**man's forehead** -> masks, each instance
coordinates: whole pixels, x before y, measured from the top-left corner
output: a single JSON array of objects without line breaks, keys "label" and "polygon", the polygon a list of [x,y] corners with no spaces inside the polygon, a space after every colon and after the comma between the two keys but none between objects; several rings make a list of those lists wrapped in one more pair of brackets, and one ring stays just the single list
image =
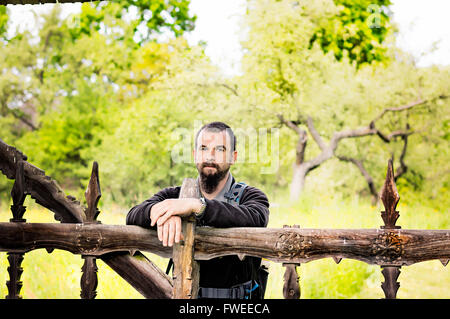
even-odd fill
[{"label": "man's forehead", "polygon": [[198,143],[204,145],[211,144],[218,145],[216,144],[225,145],[229,144],[229,139],[228,135],[225,130],[220,132],[216,131],[212,131],[202,130],[199,134],[198,139]]}]

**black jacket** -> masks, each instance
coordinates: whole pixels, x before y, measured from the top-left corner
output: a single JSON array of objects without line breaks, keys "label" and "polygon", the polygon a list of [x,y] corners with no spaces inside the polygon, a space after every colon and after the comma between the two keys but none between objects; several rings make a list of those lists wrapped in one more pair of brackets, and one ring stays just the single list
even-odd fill
[{"label": "black jacket", "polygon": [[[247,186],[243,192],[238,206],[234,206],[228,203],[217,200],[211,200],[205,199],[207,204],[204,212],[201,217],[197,219],[197,226],[209,226],[218,228],[237,227],[266,227],[268,223],[269,213],[269,202],[267,196],[260,190],[251,186]],[[255,278],[255,267],[259,267],[260,258],[250,257],[246,257],[242,262],[236,255],[231,255],[203,261],[199,261],[200,267],[200,287],[217,288],[228,288],[248,281]],[[153,205],[168,198],[178,198],[181,186],[165,188],[140,204],[132,208],[129,212],[126,219],[126,224],[138,225],[143,227],[150,228],[150,210]],[[232,184],[235,182],[233,177]]]}]

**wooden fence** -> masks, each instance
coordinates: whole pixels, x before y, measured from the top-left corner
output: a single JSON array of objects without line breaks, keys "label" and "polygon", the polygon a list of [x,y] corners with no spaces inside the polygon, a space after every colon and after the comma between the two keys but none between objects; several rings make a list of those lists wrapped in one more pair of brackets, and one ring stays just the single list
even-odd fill
[{"label": "wooden fence", "polygon": [[[13,218],[8,222],[0,222],[0,251],[7,252],[9,277],[7,298],[20,299],[22,264],[25,253],[34,249],[45,248],[49,253],[54,249],[60,249],[81,255],[84,260],[81,281],[81,298],[91,299],[96,297],[97,277],[96,258],[101,259],[145,297],[150,298],[197,298],[199,271],[197,260],[204,260],[227,255],[236,255],[241,259],[247,256],[256,256],[280,263],[285,267],[283,294],[285,298],[300,298],[300,290],[297,268],[300,264],[319,259],[332,257],[337,264],[344,258],[354,259],[367,263],[381,266],[384,281],[381,286],[386,298],[395,298],[399,287],[398,278],[401,267],[428,260],[439,259],[445,267],[450,259],[450,230],[407,230],[395,225],[399,214],[396,208],[399,198],[394,179],[392,160],[388,164],[386,180],[380,196],[386,209],[380,213],[385,224],[378,229],[304,229],[296,226],[280,228],[226,228],[196,227],[193,217],[182,220],[184,240],[172,248],[162,246],[155,231],[132,225],[104,225],[96,220],[99,213],[97,205],[101,195],[97,163],[94,163],[90,180],[85,194],[87,207],[82,206],[75,198],[66,195],[56,182],[49,177],[40,169],[30,164],[24,154],[0,140],[0,169],[7,178],[15,180],[11,193],[13,204],[11,208]],[[26,210],[24,200],[28,195],[41,205],[52,211],[59,223],[27,223],[23,217]],[[140,251],[152,252],[160,256],[174,259],[174,269],[172,279],[144,256]],[[199,197],[195,179],[185,179],[181,188],[180,197]]]}]

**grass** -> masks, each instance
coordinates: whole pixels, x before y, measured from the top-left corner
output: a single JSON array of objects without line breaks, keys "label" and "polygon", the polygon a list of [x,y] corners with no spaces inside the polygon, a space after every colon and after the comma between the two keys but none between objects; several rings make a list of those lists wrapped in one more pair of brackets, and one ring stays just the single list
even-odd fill
[{"label": "grass", "polygon": [[[319,194],[309,194],[293,204],[283,198],[275,198],[268,193],[271,203],[271,215],[268,227],[277,228],[287,225],[299,225],[304,228],[378,228],[383,223],[380,214],[382,206],[370,206],[370,200],[356,198],[350,199]],[[301,298],[330,298],[334,299],[385,298],[380,285],[383,280],[380,267],[366,264],[359,261],[344,259],[337,265],[331,258],[327,258],[306,263],[297,268],[300,276]],[[43,248],[26,254],[22,266],[24,270],[22,277],[23,287],[21,291],[23,298],[64,299],[80,298],[80,280],[83,261],[80,255],[73,255],[65,251],[55,250],[50,254]],[[401,268],[399,279],[400,287],[397,298],[450,298],[450,273],[448,267],[443,267],[439,261],[428,261]],[[404,229],[449,229],[448,211],[438,211],[427,203],[416,202],[413,206],[400,203],[397,209],[401,213],[397,223]],[[142,296],[105,264],[101,260],[97,260],[99,283],[97,289],[97,298],[142,298]],[[284,269],[281,264],[270,262],[270,274],[265,298],[283,298],[282,293]],[[112,207],[101,207],[101,213],[98,218],[104,224],[125,224],[126,208]],[[53,218],[53,214],[37,205],[27,199],[28,209],[24,216],[28,222],[56,222]],[[0,253],[0,296],[7,296],[6,282],[8,278],[6,253]],[[168,260],[146,252],[147,257],[164,270]],[[0,222],[7,222],[11,215],[5,204],[0,212]]]}]

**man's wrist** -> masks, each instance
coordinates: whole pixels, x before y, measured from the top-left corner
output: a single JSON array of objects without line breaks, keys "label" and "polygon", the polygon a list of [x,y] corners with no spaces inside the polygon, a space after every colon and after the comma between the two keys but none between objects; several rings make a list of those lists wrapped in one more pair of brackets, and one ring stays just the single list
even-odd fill
[{"label": "man's wrist", "polygon": [[206,202],[204,198],[202,197],[196,201],[197,203],[197,204],[194,210],[195,216],[198,217],[202,216],[206,208]]}]

